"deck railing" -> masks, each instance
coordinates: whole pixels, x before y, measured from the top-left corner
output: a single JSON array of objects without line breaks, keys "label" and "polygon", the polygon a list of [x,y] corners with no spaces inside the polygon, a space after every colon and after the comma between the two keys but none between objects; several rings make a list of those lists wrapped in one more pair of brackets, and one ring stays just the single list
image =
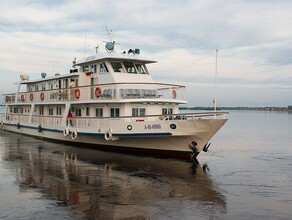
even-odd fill
[{"label": "deck railing", "polygon": [[[212,119],[215,117],[219,119],[222,118],[226,118],[228,114],[227,112],[203,112],[201,113],[185,113],[166,115],[149,115],[142,117],[125,116],[119,117],[76,117],[72,118],[72,126],[76,128],[90,128],[111,127],[112,122],[120,121],[135,122],[152,121],[169,120],[167,121],[189,120]],[[31,124],[39,124],[45,127],[58,127],[62,126],[62,116],[53,116],[33,115],[29,123],[29,115],[24,115],[17,113],[7,113],[5,121],[10,123]],[[70,123],[67,119],[66,125]]]},{"label": "deck railing", "polygon": [[186,100],[185,91],[185,86],[171,84],[149,83],[113,83],[109,84],[102,84],[91,86],[83,86],[72,88],[67,88],[48,90],[28,92],[12,93],[3,95],[3,104],[12,103],[35,103],[56,102],[73,101],[106,100],[133,99],[168,99],[184,101]]}]

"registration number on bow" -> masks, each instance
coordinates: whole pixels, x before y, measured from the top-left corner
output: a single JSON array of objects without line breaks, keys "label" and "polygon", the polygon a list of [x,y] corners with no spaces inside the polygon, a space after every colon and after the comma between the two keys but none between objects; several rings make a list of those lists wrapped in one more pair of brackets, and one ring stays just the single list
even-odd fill
[{"label": "registration number on bow", "polygon": [[147,124],[149,125],[145,125],[145,130],[157,129],[161,129],[161,124]]}]

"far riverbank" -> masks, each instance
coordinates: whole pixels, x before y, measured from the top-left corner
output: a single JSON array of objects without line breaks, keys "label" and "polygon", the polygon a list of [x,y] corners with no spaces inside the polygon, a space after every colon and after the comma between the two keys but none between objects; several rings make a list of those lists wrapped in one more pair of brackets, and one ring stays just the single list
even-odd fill
[{"label": "far riverbank", "polygon": [[[261,111],[273,111],[292,112],[292,106],[289,106],[285,107],[218,107],[215,109],[219,111],[232,110],[244,110]],[[214,107],[180,107],[180,110],[200,110],[213,111],[214,109]]]}]

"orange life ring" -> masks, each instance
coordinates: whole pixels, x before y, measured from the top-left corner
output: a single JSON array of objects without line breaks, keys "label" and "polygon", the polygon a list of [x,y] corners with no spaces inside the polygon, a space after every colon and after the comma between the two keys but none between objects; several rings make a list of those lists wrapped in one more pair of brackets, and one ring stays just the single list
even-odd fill
[{"label": "orange life ring", "polygon": [[5,97],[6,102],[9,102],[10,101],[10,97],[8,96]]},{"label": "orange life ring", "polygon": [[33,101],[33,93],[31,93],[30,96],[30,100]]},{"label": "orange life ring", "polygon": [[75,97],[75,98],[79,99],[80,95],[80,89],[75,89],[74,93]]},{"label": "orange life ring", "polygon": [[101,88],[99,87],[98,86],[95,90],[95,96],[98,98],[101,96],[102,92]]},{"label": "orange life ring", "polygon": [[40,95],[40,98],[43,102],[44,98],[44,94],[43,91]]},{"label": "orange life ring", "polygon": [[176,99],[177,96],[176,91],[177,90],[172,90],[172,95],[173,99]]},{"label": "orange life ring", "polygon": [[21,95],[21,101],[24,102],[25,100],[25,99],[24,95]]}]

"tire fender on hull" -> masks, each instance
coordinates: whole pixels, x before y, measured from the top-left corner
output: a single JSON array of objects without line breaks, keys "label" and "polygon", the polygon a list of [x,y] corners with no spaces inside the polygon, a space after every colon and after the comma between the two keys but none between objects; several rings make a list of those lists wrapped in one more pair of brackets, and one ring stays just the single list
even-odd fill
[{"label": "tire fender on hull", "polygon": [[76,140],[78,136],[78,134],[76,130],[72,130],[74,131],[71,131],[71,138],[72,140]]},{"label": "tire fender on hull", "polygon": [[68,127],[66,127],[63,131],[63,135],[66,137],[68,137],[70,135],[70,131]]},{"label": "tire fender on hull", "polygon": [[112,140],[112,133],[110,128],[109,130],[105,132],[104,136],[105,140],[110,141],[108,140]]}]

